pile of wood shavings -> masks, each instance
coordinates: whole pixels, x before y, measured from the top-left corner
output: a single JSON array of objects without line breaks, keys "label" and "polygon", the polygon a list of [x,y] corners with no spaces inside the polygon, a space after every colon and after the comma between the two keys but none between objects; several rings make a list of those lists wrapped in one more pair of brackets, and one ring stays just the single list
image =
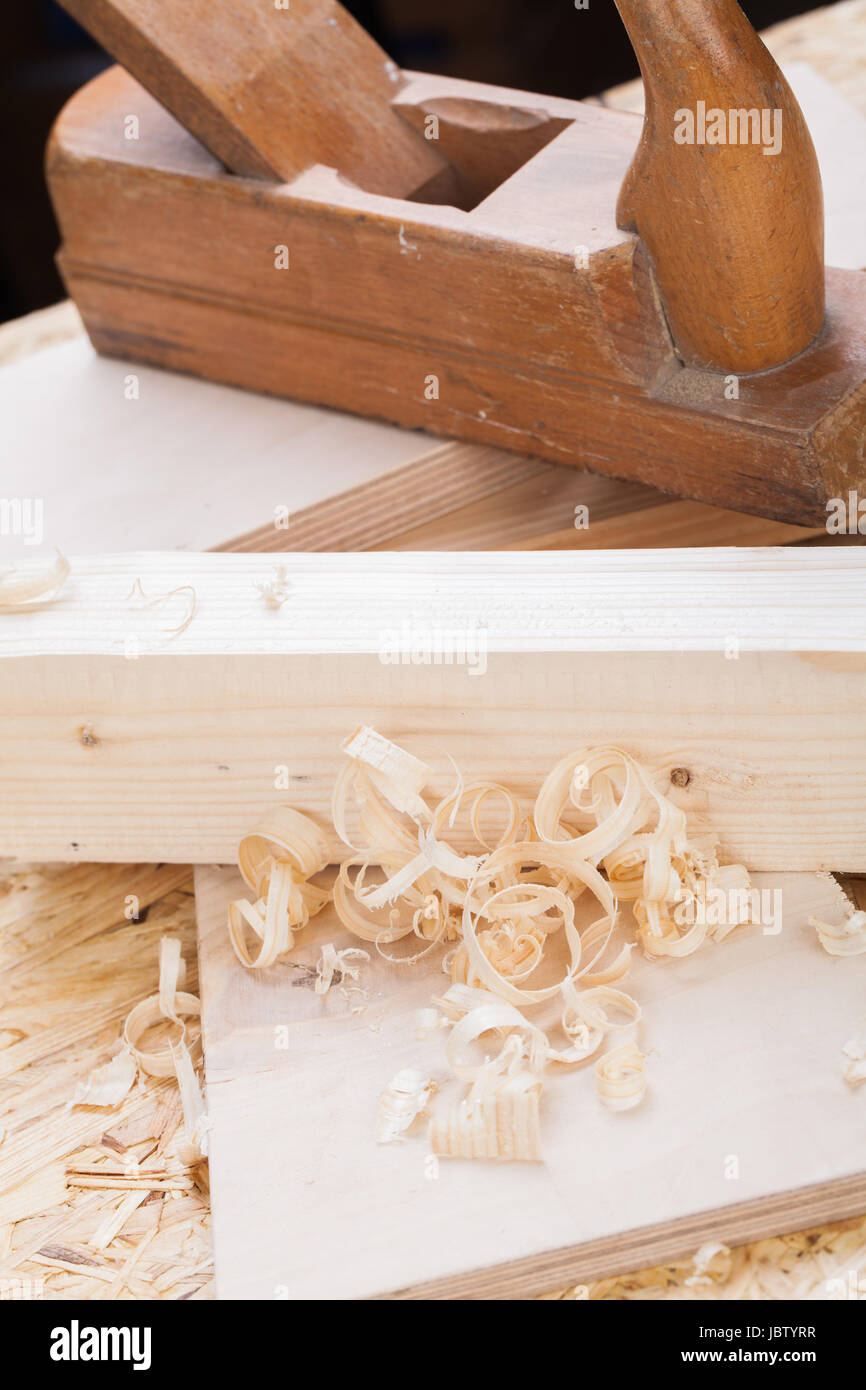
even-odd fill
[{"label": "pile of wood shavings", "polygon": [[719,1245],[698,1253],[693,1259],[565,1289],[541,1296],[542,1300],[570,1301],[673,1300],[724,1301],[792,1300],[843,1301],[866,1299],[866,1218],[856,1218],[827,1227],[776,1237],[732,1249]]},{"label": "pile of wood shavings", "polygon": [[[432,1153],[452,1157],[540,1160],[539,1102],[547,1069],[582,1065],[594,1058],[597,1094],[609,1110],[624,1111],[640,1103],[646,1093],[645,1059],[635,1039],[641,1006],[621,986],[635,943],[651,958],[685,956],[750,919],[750,880],[743,866],[720,864],[716,843],[689,830],[684,811],[660,791],[637,761],[619,748],[580,750],[557,763],[543,783],[530,814],[506,786],[485,781],[466,786],[458,770],[456,790],[435,805],[424,796],[431,768],[372,729],[362,726],[343,745],[348,760],[333,789],[333,829],[353,854],[342,864],[333,888],[333,905],[342,924],[392,962],[410,967],[438,949],[450,986],[432,1000],[434,1017],[424,1028],[449,1027],[445,1050],[450,1069],[469,1091],[429,1128]],[[238,865],[256,901],[236,900],[228,910],[229,933],[236,955],[247,969],[266,968],[293,948],[296,935],[332,896],[313,881],[329,862],[327,839],[309,817],[287,807],[272,813],[240,843]],[[713,921],[707,912],[679,913],[680,907],[696,908],[710,889],[743,906]],[[563,942],[565,959],[550,982],[539,984],[540,969]],[[462,813],[475,853],[461,854],[451,842]],[[593,900],[602,915],[579,927],[575,904]],[[633,940],[621,940],[620,900],[631,903]],[[380,1134],[394,1105],[394,1082],[380,1097]],[[494,841],[485,838],[484,815],[495,804],[501,809]],[[435,1088],[420,1076],[415,1090],[423,1098]],[[391,954],[391,946],[411,940],[413,950]],[[616,1046],[602,1054],[604,1042],[621,1033]]]},{"label": "pile of wood shavings", "polygon": [[[182,1095],[174,1075],[136,1079],[115,1104],[110,1102],[131,1078],[121,1076],[123,1021],[157,989],[157,958],[163,937],[175,943],[168,955],[188,961],[187,989],[196,990],[194,907],[190,871],[182,866],[83,866],[19,871],[0,885],[0,971],[4,980],[0,1051],[0,1290],[4,1298],[195,1299],[212,1297],[212,1257],[206,1162],[187,1148]],[[126,904],[136,903],[137,919],[127,920]],[[155,1034],[138,1042],[151,1052]],[[173,1041],[178,1029],[165,1027]]]}]

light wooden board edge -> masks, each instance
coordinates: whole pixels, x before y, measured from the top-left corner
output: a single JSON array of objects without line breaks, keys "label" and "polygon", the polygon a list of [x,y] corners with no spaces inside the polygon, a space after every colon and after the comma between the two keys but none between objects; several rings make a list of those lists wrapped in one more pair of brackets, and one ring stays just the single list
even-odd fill
[{"label": "light wooden board edge", "polygon": [[[138,640],[134,655],[152,657],[215,654],[382,653],[383,633],[403,631],[401,625],[466,633],[484,626],[487,651],[724,651],[734,637],[739,650],[862,653],[866,648],[866,613],[861,602],[866,566],[864,548],[725,547],[633,550],[468,552],[280,553],[266,566],[256,554],[145,551],[70,557],[71,573],[56,598],[4,616],[4,658],[68,655],[129,656],[128,641]],[[257,586],[281,576],[290,586],[284,603],[270,607]],[[23,564],[20,573],[45,574],[45,561]]]},{"label": "light wooden board edge", "polygon": [[860,1214],[866,1207],[866,1171],[833,1183],[818,1184],[685,1217],[677,1221],[646,1228],[529,1258],[509,1265],[471,1270],[461,1277],[434,1281],[401,1289],[375,1300],[506,1300],[530,1297],[557,1288],[565,1288],[693,1257],[705,1242],[716,1241],[733,1246],[839,1221]]}]

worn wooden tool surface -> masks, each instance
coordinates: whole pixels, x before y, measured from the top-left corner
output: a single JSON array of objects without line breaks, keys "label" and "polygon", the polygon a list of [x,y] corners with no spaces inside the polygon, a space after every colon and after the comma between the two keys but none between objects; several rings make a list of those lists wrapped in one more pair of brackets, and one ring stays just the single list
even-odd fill
[{"label": "worn wooden tool surface", "polygon": [[[807,525],[823,522],[826,502],[861,481],[866,397],[866,280],[858,272],[830,271],[828,325],[811,347],[781,367],[731,383],[724,375],[685,368],[674,350],[639,242],[615,226],[616,198],[640,131],[635,118],[584,105],[437,78],[417,77],[401,96],[401,108],[450,126],[454,167],[465,167],[459,149],[501,161],[501,125],[534,111],[537,153],[473,208],[395,203],[352,188],[318,167],[288,186],[264,185],[254,198],[120,70],[110,70],[73,100],[56,126],[47,166],[64,237],[60,264],[99,351],[348,410],[631,479],[706,502]],[[124,141],[121,121],[130,108],[142,111],[142,140]],[[290,268],[274,260],[277,245],[290,245]]]},{"label": "worn wooden tool surface", "polygon": [[823,202],[817,157],[802,112],[782,72],[734,0],[616,0],[640,62],[646,94],[646,114],[640,145],[619,197],[618,225],[637,232],[648,249],[678,353],[691,366],[732,373],[762,371],[792,358],[808,346],[821,330],[825,312]]},{"label": "worn wooden tool surface", "polygon": [[288,181],[313,164],[326,164],[366,189],[404,198],[448,169],[437,148],[412,131],[393,109],[392,102],[405,82],[399,69],[337,0],[297,0],[265,4],[253,0],[62,0],[63,6],[233,173]]},{"label": "worn wooden tool surface", "polygon": [[709,1240],[734,1243],[849,1215],[866,1204],[866,1112],[842,1077],[842,1046],[862,1018],[866,957],[833,960],[822,952],[808,917],[845,914],[844,898],[833,880],[812,875],[759,875],[757,887],[782,893],[783,927],[775,936],[750,926],[684,961],[636,963],[629,985],[642,1004],[641,1049],[650,1053],[648,1100],[629,1114],[609,1114],[595,1097],[591,1065],[551,1077],[541,1101],[543,1162],[534,1164],[431,1159],[422,1120],[403,1141],[380,1147],[374,1138],[378,1097],[401,1068],[417,1068],[443,1087],[433,1107],[463,1095],[445,1064],[442,1037],[418,1038],[415,1016],[443,986],[439,959],[400,968],[371,950],[354,992],[314,993],[315,968],[323,943],[357,944],[330,910],[313,919],[288,959],[261,973],[245,971],[233,954],[226,931],[226,904],[246,890],[236,870],[195,871],[208,1103],[212,1122],[210,1166],[218,1297],[244,1299],[395,1296],[403,1298],[506,1298],[538,1293],[554,1285],[604,1278],[620,1268],[687,1258]]}]

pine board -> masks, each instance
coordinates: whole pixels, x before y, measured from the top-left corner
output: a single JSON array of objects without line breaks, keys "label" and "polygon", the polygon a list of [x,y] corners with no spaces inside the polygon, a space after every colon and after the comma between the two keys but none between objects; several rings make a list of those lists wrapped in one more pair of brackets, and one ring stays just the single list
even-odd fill
[{"label": "pine board", "polygon": [[[360,722],[371,723],[435,766],[435,792],[451,790],[453,755],[469,777],[499,780],[506,770],[517,794],[533,800],[545,772],[570,750],[584,745],[620,744],[649,763],[664,789],[676,767],[688,770],[683,804],[711,817],[727,851],[758,869],[866,871],[866,743],[862,719],[866,621],[861,602],[866,556],[861,548],[833,551],[771,548],[567,553],[294,555],[283,557],[291,591],[280,609],[268,608],[255,586],[277,570],[256,555],[146,554],[81,558],[57,600],[31,612],[9,615],[0,665],[0,853],[35,859],[231,863],[240,839],[270,806],[288,801],[325,822],[342,742]],[[414,659],[414,648],[438,637],[454,660]],[[144,608],[128,599],[136,578],[147,596],[174,594],[164,607]],[[459,658],[459,641],[475,655],[484,635],[483,663]],[[197,609],[187,627],[172,633],[188,610],[193,590]]]}]

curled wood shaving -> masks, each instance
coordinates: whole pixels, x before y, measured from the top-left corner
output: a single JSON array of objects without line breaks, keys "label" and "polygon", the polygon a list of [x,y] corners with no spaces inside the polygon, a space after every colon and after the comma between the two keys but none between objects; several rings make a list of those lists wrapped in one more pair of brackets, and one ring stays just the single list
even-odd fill
[{"label": "curled wood shaving", "polygon": [[720,1242],[709,1242],[700,1247],[694,1258],[694,1273],[684,1280],[686,1287],[712,1286],[717,1278],[724,1279],[730,1273],[732,1253],[728,1246]]},{"label": "curled wood shaving", "polygon": [[321,955],[316,967],[317,977],[314,991],[321,995],[327,994],[336,977],[341,981],[350,980],[355,982],[359,979],[360,963],[370,961],[369,953],[361,949],[353,948],[336,949],[333,943],[326,943],[322,948]]},{"label": "curled wood shaving", "polygon": [[634,1108],[641,1103],[646,1092],[646,1080],[644,1072],[645,1058],[635,1044],[631,1043],[605,1054],[597,1063],[595,1069],[597,1093],[609,1110],[622,1111]]},{"label": "curled wood shaving", "polygon": [[343,743],[343,750],[357,767],[365,770],[369,781],[381,792],[396,810],[413,815],[425,812],[426,808],[420,794],[429,779],[430,769],[418,759],[367,726],[361,726]]},{"label": "curled wood shaving", "polygon": [[165,604],[177,594],[187,595],[188,610],[179,623],[173,627],[164,629],[165,633],[170,636],[180,635],[192,623],[197,611],[197,594],[194,585],[181,585],[163,594],[150,598],[144,591],[139,577],[135,580],[129,593],[126,597],[128,602],[141,599],[140,607],[144,609],[155,609]]},{"label": "curled wood shaving", "polygon": [[855,1087],[866,1081],[866,1027],[844,1044],[842,1051],[847,1060],[843,1070],[844,1079],[851,1085]]},{"label": "curled wood shaving", "polygon": [[87,1079],[76,1086],[72,1102],[72,1106],[83,1105],[106,1108],[113,1108],[120,1104],[135,1083],[138,1073],[137,1063],[129,1049],[124,1046],[111,1061],[93,1071]]},{"label": "curled wood shaving", "polygon": [[[196,996],[177,989],[185,976],[186,968],[181,956],[179,938],[163,937],[160,944],[160,968],[158,993],[137,1004],[126,1018],[123,1031],[124,1044],[143,1072],[154,1077],[175,1077],[179,1090],[184,1120],[184,1143],[179,1151],[186,1162],[196,1163],[206,1154],[208,1123],[203,1095],[193,1062],[201,1057],[201,1035],[197,1035],[189,1047],[185,1019],[200,1015],[200,1003]],[[180,1029],[179,1039],[144,1047],[143,1037],[153,1026],[166,1021]]]},{"label": "curled wood shaving", "polygon": [[[175,1075],[176,1070],[172,1047],[169,1043],[158,1045],[151,1049],[138,1046],[139,1041],[151,1028],[160,1023],[166,1018],[161,1009],[159,996],[155,995],[136,1005],[127,1017],[124,1026],[124,1040],[143,1073],[156,1077],[169,1077]],[[197,1015],[200,1011],[200,1003],[194,995],[177,992],[174,997],[174,1008],[183,1016]]]},{"label": "curled wood shaving", "polygon": [[397,1073],[380,1096],[376,1128],[376,1142],[382,1144],[391,1142],[408,1129],[417,1117],[426,1107],[436,1088],[435,1082],[417,1069],[404,1069]]},{"label": "curled wood shaving", "polygon": [[[623,988],[635,941],[624,939],[619,903],[630,902],[637,939],[649,957],[684,956],[751,919],[751,883],[743,865],[721,865],[714,842],[689,832],[685,812],[656,787],[649,772],[621,748],[584,749],[558,762],[541,787],[532,814],[526,814],[509,788],[491,781],[467,784],[457,767],[454,791],[438,802],[428,794],[431,767],[368,726],[361,726],[342,745],[347,759],[334,787],[331,810],[335,832],[353,853],[341,864],[333,889],[333,905],[342,926],[394,963],[410,966],[438,950],[452,984],[419,1031],[450,1026],[445,1055],[455,1077],[470,1086],[470,1093],[437,1124],[439,1152],[494,1157],[535,1157],[541,1083],[547,1070],[580,1065],[596,1055],[609,1037],[640,1025],[641,1007]],[[324,865],[326,850],[316,826],[295,810],[276,812],[240,844],[240,869],[259,900],[231,904],[228,927],[238,958],[249,968],[268,966],[293,947],[295,932],[327,898],[308,882]],[[611,1109],[627,1109],[640,1103],[646,1091],[643,1055],[631,1038],[603,1056],[595,1067],[599,1096]],[[338,954],[333,946],[322,951],[316,989],[325,993],[333,978]],[[458,852],[450,840],[459,818],[474,844],[472,853]],[[526,1015],[542,1004],[557,1011],[558,1021],[540,1026]],[[732,907],[716,917],[705,909],[712,894]],[[249,927],[261,942],[255,959],[245,943]],[[384,950],[404,942],[397,955]]]},{"label": "curled wood shaving", "polygon": [[[143,1072],[155,1077],[168,1077],[176,1074],[175,1050],[171,1043],[160,1043],[148,1048],[139,1045],[145,1035],[150,1029],[164,1020],[179,1025],[181,1032],[180,1043],[185,1043],[186,1026],[181,1019],[196,1016],[200,1013],[200,1002],[195,996],[180,991],[176,988],[182,972],[179,945],[177,938],[164,937],[160,944],[160,975],[159,992],[136,1005],[126,1018],[123,1033],[124,1043]],[[196,1055],[201,1055],[201,1040],[199,1035],[193,1045]]]},{"label": "curled wood shaving", "polygon": [[539,1115],[540,1080],[530,1073],[521,1072],[506,1078],[494,1089],[470,1095],[440,1117],[434,1117],[430,1126],[431,1151],[438,1156],[446,1157],[538,1161],[542,1158]]},{"label": "curled wood shaving", "polygon": [[828,924],[815,917],[810,917],[809,922],[817,931],[820,942],[826,952],[834,956],[851,956],[866,953],[866,910],[852,910],[848,918],[840,924]]},{"label": "curled wood shaving", "polygon": [[[241,841],[237,858],[243,879],[258,897],[254,904],[244,899],[234,900],[228,908],[229,936],[237,958],[247,969],[267,968],[293,948],[296,933],[330,900],[330,893],[308,881],[327,866],[328,852],[324,837],[310,818],[291,808],[281,808],[272,812]],[[251,929],[260,942],[258,953],[253,957],[247,944],[246,927]]]},{"label": "curled wood shaving", "polygon": [[[453,1073],[463,1080],[481,1081],[506,1070],[512,1073],[522,1067],[525,1059],[529,1069],[536,1073],[544,1067],[548,1050],[546,1037],[542,1032],[527,1021],[517,1009],[492,994],[486,994],[482,1001],[477,1003],[454,1024],[446,1045],[446,1056]],[[509,1033],[500,1052],[492,1060],[488,1057],[474,1063],[467,1060],[469,1046],[491,1031]]]},{"label": "curled wood shaving", "polygon": [[68,578],[70,567],[68,560],[58,551],[56,559],[50,567],[41,573],[22,573],[13,568],[0,576],[0,612],[10,612],[38,606],[56,598]]},{"label": "curled wood shaving", "polygon": [[[648,956],[683,956],[691,953],[719,929],[709,929],[706,912],[700,910],[708,888],[750,887],[747,872],[737,865],[732,883],[730,868],[721,871],[714,846],[707,850],[688,837],[685,813],[654,787],[648,773],[631,756],[616,747],[577,752],[562,760],[548,775],[535,802],[535,826],[540,839],[565,844],[570,855],[602,866],[619,901],[631,900],[641,942]],[[731,929],[727,919],[721,926],[723,935]]]}]

